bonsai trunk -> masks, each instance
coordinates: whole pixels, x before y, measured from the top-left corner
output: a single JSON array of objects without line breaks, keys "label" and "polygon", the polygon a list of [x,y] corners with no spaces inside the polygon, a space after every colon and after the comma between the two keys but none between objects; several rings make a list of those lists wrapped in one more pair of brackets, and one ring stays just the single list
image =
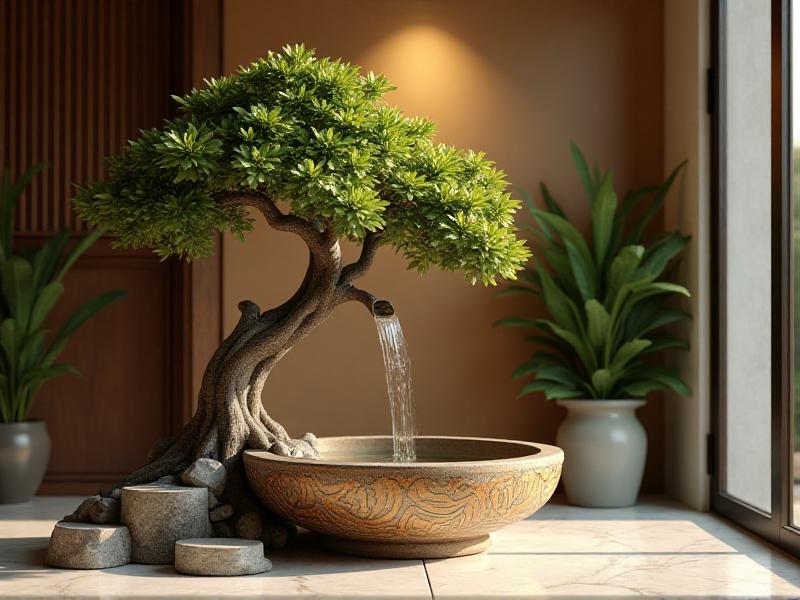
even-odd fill
[{"label": "bonsai trunk", "polygon": [[133,485],[153,482],[162,477],[177,475],[199,458],[208,457],[223,462],[228,472],[223,502],[232,504],[237,515],[255,511],[264,516],[264,510],[251,494],[243,472],[241,453],[246,449],[263,449],[282,455],[317,458],[316,439],[311,433],[293,440],[284,428],[270,416],[261,401],[261,393],[268,376],[279,360],[326,318],[337,305],[353,299],[362,302],[373,312],[374,297],[351,283],[365,273],[371,264],[378,246],[378,234],[370,233],[365,239],[359,259],[350,265],[342,266],[338,239],[325,224],[316,227],[302,218],[282,213],[271,199],[260,193],[223,193],[217,200],[222,203],[248,205],[259,209],[272,228],[298,234],[309,247],[309,264],[303,282],[294,295],[282,305],[262,313],[257,305],[249,300],[240,302],[241,317],[234,329],[213,355],[204,373],[196,413],[178,436],[151,452],[150,463],[128,476],[123,485]]}]

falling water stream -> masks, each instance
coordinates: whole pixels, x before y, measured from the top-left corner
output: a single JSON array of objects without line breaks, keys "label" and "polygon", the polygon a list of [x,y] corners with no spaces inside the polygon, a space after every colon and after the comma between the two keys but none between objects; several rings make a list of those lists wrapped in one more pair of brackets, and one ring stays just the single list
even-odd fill
[{"label": "falling water stream", "polygon": [[414,462],[416,458],[414,437],[415,433],[415,420],[410,365],[407,349],[401,326],[388,301],[382,308],[376,302],[375,319],[384,361],[393,428],[393,462]]}]

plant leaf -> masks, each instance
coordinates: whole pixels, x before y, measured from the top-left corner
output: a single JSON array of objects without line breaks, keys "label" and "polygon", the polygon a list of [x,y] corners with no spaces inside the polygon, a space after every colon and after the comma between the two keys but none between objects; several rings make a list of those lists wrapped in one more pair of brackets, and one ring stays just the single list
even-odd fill
[{"label": "plant leaf", "polygon": [[506,318],[495,321],[494,326],[517,327],[536,327],[537,324],[535,320],[522,318]]},{"label": "plant leaf", "polygon": [[611,370],[607,369],[598,369],[591,375],[591,382],[598,398],[608,398],[616,379]]},{"label": "plant leaf", "polygon": [[547,212],[536,209],[535,213],[554,229],[565,243],[568,241],[573,244],[579,254],[587,272],[591,274],[593,280],[596,279],[596,271],[592,254],[584,238],[576,228],[563,218]]},{"label": "plant leaf", "polygon": [[37,387],[48,380],[68,373],[78,374],[78,371],[71,365],[64,363],[60,363],[49,366],[32,369],[23,375],[20,380],[20,386],[28,386]]},{"label": "plant leaf", "polygon": [[563,340],[554,334],[550,333],[549,328],[544,335],[535,335],[525,336],[527,341],[552,349],[558,352],[562,355],[564,361],[570,363],[580,361],[573,348]]},{"label": "plant leaf", "polygon": [[594,349],[598,350],[603,347],[610,332],[610,316],[602,304],[594,298],[586,301],[584,306],[587,317],[587,338]]},{"label": "plant leaf", "polygon": [[640,380],[642,381],[633,381],[630,383],[623,385],[620,389],[620,393],[635,398],[645,397],[649,392],[663,390],[668,388],[665,385],[654,381]]},{"label": "plant leaf", "polygon": [[611,370],[619,372],[623,370],[630,361],[653,343],[649,340],[645,339],[635,339],[623,344],[614,356],[610,366]]},{"label": "plant leaf", "polygon": [[47,330],[40,329],[26,338],[20,348],[18,356],[18,367],[20,372],[26,371],[36,365],[41,355]]},{"label": "plant leaf", "polygon": [[677,234],[669,234],[656,244],[649,248],[638,270],[641,274],[660,276],[670,261],[681,252],[688,242],[690,238]]},{"label": "plant leaf", "polygon": [[512,286],[507,287],[496,294],[496,297],[500,298],[505,297],[517,295],[538,295],[541,293],[537,290],[533,289],[529,287],[521,286]]},{"label": "plant leaf", "polygon": [[512,379],[516,379],[521,378],[536,372],[537,368],[541,365],[536,361],[529,361],[524,363],[523,363],[516,368],[512,374]]},{"label": "plant leaf", "polygon": [[84,323],[106,306],[120,298],[125,296],[125,292],[121,290],[111,290],[98,295],[86,302],[75,310],[64,322],[54,337],[52,342],[43,360],[44,366],[49,366],[58,355],[62,351],[69,336]]},{"label": "plant leaf", "polygon": [[52,282],[42,288],[34,304],[32,309],[28,331],[34,331],[38,329],[46,317],[55,305],[63,293],[64,289],[63,284],[56,282]]},{"label": "plant leaf", "polygon": [[651,345],[640,353],[641,356],[669,349],[689,350],[689,345],[685,341],[670,335],[664,335],[651,338]]},{"label": "plant leaf", "polygon": [[542,286],[542,297],[549,313],[558,325],[579,335],[582,329],[582,325],[580,322],[580,315],[576,306],[560,288],[555,284],[547,271],[538,261],[536,266]]},{"label": "plant leaf", "polygon": [[70,230],[64,229],[46,242],[36,253],[33,258],[33,267],[34,287],[37,294],[48,283],[50,282],[60,259],[63,251],[70,237]]},{"label": "plant leaf", "polygon": [[591,209],[593,238],[595,257],[595,263],[600,269],[604,264],[611,240],[614,224],[614,218],[617,207],[617,198],[613,188],[613,176],[609,170],[597,191],[595,199]]},{"label": "plant leaf", "polygon": [[595,192],[590,172],[588,166],[582,153],[578,146],[574,142],[570,142],[570,146],[572,158],[579,176],[586,192],[590,205],[594,204]]},{"label": "plant leaf", "polygon": [[16,328],[16,321],[12,318],[7,318],[0,325],[0,346],[4,353],[8,366],[9,364],[8,374],[12,374],[16,371],[18,342],[19,340]]},{"label": "plant leaf", "polygon": [[547,381],[534,381],[525,385],[520,392],[517,398],[536,392],[545,392],[545,397],[549,400],[575,398],[579,398],[586,395],[578,389],[571,388],[555,383]]},{"label": "plant leaf", "polygon": [[547,328],[570,345],[575,351],[587,371],[591,372],[595,370],[596,366],[596,360],[591,350],[583,340],[574,333],[561,327],[554,322],[542,319],[536,321],[541,325]]},{"label": "plant leaf", "polygon": [[26,330],[29,322],[34,297],[33,282],[33,273],[31,263],[19,257],[11,257],[3,263],[0,272],[2,279],[2,287],[3,295],[7,302],[12,315],[16,320],[18,325],[22,331]]},{"label": "plant leaf", "polygon": [[[691,390],[680,378],[674,369],[664,367],[645,365],[637,368],[626,375],[625,379],[649,381],[658,383],[671,389],[677,393],[686,396],[691,395]],[[625,383],[626,388],[631,384]]]},{"label": "plant leaf", "polygon": [[96,230],[82,238],[77,242],[64,262],[54,280],[55,281],[61,281],[66,274],[78,258],[96,242],[104,233],[102,230]]},{"label": "plant leaf", "polygon": [[565,244],[569,261],[569,266],[572,273],[575,284],[584,301],[596,297],[596,287],[595,282],[596,276],[593,270],[593,265],[587,264],[579,250],[573,244],[570,240],[565,240]]},{"label": "plant leaf", "polygon": [[644,247],[639,245],[630,245],[622,248],[618,254],[612,261],[608,271],[606,286],[606,300],[605,305],[608,309],[614,304],[617,294],[624,284],[628,283],[631,277],[638,267],[644,255],[645,251]]},{"label": "plant leaf", "polygon": [[580,386],[581,382],[580,378],[577,373],[566,365],[556,364],[541,365],[536,373],[536,381],[548,381],[556,383],[560,383],[568,387],[576,389]]},{"label": "plant leaf", "polygon": [[3,175],[2,190],[0,197],[0,260],[6,260],[12,256],[13,214],[19,202],[22,194],[34,176],[48,167],[48,163],[42,162],[32,166],[23,173],[16,182],[12,183],[9,172],[5,170]]},{"label": "plant leaf", "polygon": [[689,161],[682,161],[672,172],[663,184],[659,187],[654,200],[647,208],[642,216],[634,228],[632,235],[629,239],[629,243],[638,243],[645,229],[649,223],[661,208],[665,199],[668,194],[675,179],[679,173],[687,163]]},{"label": "plant leaf", "polygon": [[645,323],[635,331],[631,332],[632,337],[639,337],[644,334],[661,327],[683,320],[691,319],[691,315],[687,312],[680,309],[665,309],[658,312],[653,316],[645,321]]},{"label": "plant leaf", "polygon": [[568,220],[564,212],[552,196],[549,191],[544,182],[540,182],[540,190],[544,201],[547,208],[550,212]]}]

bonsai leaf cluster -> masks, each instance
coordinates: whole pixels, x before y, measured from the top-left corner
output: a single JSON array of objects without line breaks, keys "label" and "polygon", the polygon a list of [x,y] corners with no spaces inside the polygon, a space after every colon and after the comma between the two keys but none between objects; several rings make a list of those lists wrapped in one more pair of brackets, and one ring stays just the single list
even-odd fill
[{"label": "bonsai leaf cluster", "polygon": [[[532,294],[542,300],[550,318],[534,319],[513,318],[501,320],[497,324],[533,329],[533,334],[526,338],[540,348],[513,372],[515,378],[534,377],[522,388],[521,395],[542,391],[548,399],[586,398],[610,399],[643,397],[651,391],[669,389],[685,395],[691,393],[675,371],[652,362],[652,356],[663,350],[688,349],[686,342],[662,331],[664,326],[689,318],[687,312],[668,306],[668,300],[675,295],[690,296],[686,288],[668,280],[670,266],[688,242],[688,238],[676,233],[667,233],[649,245],[643,241],[647,226],[660,209],[674,181],[685,163],[678,166],[663,184],[630,191],[620,204],[613,188],[613,176],[610,170],[601,175],[597,168],[591,171],[579,149],[573,143],[572,152],[578,174],[588,197],[591,214],[591,239],[586,239],[571,223],[546,186],[540,185],[545,208],[537,208],[529,197],[528,204],[536,226],[528,228],[537,239],[542,260],[538,260],[520,276],[521,284],[508,288],[503,294]],[[629,226],[626,220],[637,207],[642,215]]]},{"label": "bonsai leaf cluster", "polygon": [[[251,299],[239,302],[240,319],[211,357],[201,381],[196,412],[181,432],[150,455],[149,463],[126,477],[127,485],[140,484],[179,474],[201,457],[222,461],[229,475],[219,500],[232,505],[234,522],[257,509],[245,482],[241,455],[245,449],[263,449],[282,456],[318,458],[317,438],[309,433],[294,437],[268,413],[261,391],[277,363],[344,302],[360,302],[373,314],[394,309],[357,284],[371,267],[381,245],[392,245],[420,273],[432,267],[463,272],[469,281],[492,285],[498,277],[514,278],[531,254],[518,236],[513,218],[521,203],[509,195],[504,175],[480,153],[456,149],[434,141],[434,125],[426,119],[406,117],[382,99],[392,87],[382,75],[362,74],[358,67],[339,60],[319,58],[302,46],[291,46],[240,69],[235,75],[207,81],[204,88],[176,98],[182,113],[159,128],[141,132],[122,155],[110,160],[107,179],[82,188],[73,202],[80,217],[111,231],[120,246],[150,247],[162,257],[175,256],[191,259],[211,253],[216,232],[229,232],[240,237],[252,227],[245,209],[256,209],[269,227],[298,236],[309,250],[306,272],[296,292],[282,304],[263,310]],[[358,258],[344,265],[339,239],[346,238],[361,246]],[[262,526],[274,527],[276,516],[262,513]]]},{"label": "bonsai leaf cluster", "polygon": [[312,51],[299,44],[268,55],[231,76],[208,80],[207,87],[175,99],[182,107],[182,115],[132,141],[125,154],[110,161],[110,179],[82,188],[74,203],[80,217],[115,232],[119,246],[151,247],[161,256],[201,257],[212,252],[214,231],[228,231],[240,237],[252,227],[241,204],[218,201],[227,192],[250,190],[286,204],[289,213],[342,237],[361,242],[371,232],[381,232],[381,243],[394,245],[408,260],[410,266],[424,272],[434,265],[443,269],[463,271],[469,280],[493,284],[497,276],[512,279],[530,255],[522,240],[517,239],[512,219],[520,203],[507,194],[505,176],[479,153],[458,150],[433,141],[434,124],[423,118],[410,118],[383,102],[382,96],[393,88],[382,75],[362,74],[358,67],[339,60],[317,59]]},{"label": "bonsai leaf cluster", "polygon": [[104,307],[124,294],[118,290],[102,293],[80,306],[51,334],[45,327],[45,320],[64,293],[63,279],[78,258],[95,242],[102,232],[94,232],[79,240],[67,251],[71,233],[66,229],[38,248],[13,248],[13,215],[22,193],[33,177],[46,166],[40,163],[23,174],[17,182],[12,182],[7,171],[4,174],[0,199],[0,422],[7,423],[25,421],[36,393],[44,382],[75,370],[70,364],[56,362],[73,332]]}]

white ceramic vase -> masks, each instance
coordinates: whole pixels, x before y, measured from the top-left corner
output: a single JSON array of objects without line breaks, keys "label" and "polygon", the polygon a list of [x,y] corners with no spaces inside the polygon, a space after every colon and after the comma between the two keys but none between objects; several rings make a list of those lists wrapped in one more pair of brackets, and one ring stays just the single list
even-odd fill
[{"label": "white ceramic vase", "polygon": [[635,413],[636,409],[645,405],[646,400],[581,400],[557,400],[559,405],[567,409],[568,413],[558,430],[556,443],[565,453],[562,480],[569,502],[576,505],[591,507],[622,507],[634,504],[638,496],[644,470],[647,448],[647,435]]}]

